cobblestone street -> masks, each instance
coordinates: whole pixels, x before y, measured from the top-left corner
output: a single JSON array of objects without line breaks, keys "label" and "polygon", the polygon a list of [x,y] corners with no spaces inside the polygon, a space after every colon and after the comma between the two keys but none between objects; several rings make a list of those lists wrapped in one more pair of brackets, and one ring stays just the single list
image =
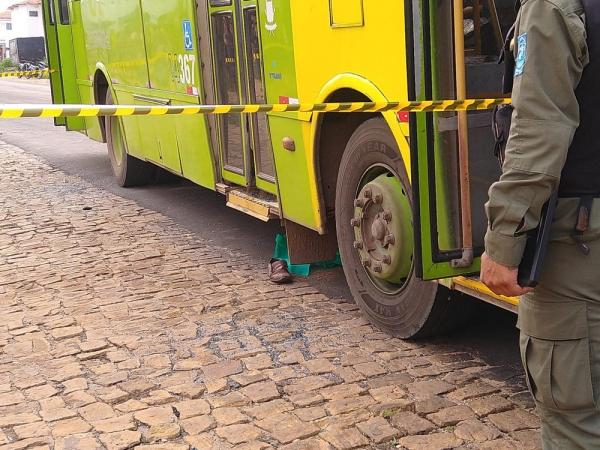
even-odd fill
[{"label": "cobblestone street", "polygon": [[211,247],[164,216],[66,174],[15,147],[0,143],[0,409],[0,449],[142,449],[146,450],[261,449],[311,450],[365,448],[388,449],[538,449],[539,423],[522,379],[506,380],[501,367],[491,367],[451,342],[406,342],[386,336],[370,326],[352,303],[331,299],[301,280],[283,288],[267,282],[265,263],[227,249]]}]

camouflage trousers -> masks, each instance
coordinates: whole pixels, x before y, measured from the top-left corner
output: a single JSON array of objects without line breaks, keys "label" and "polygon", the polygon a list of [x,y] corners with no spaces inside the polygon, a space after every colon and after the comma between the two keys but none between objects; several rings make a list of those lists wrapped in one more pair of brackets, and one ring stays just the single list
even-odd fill
[{"label": "camouflage trousers", "polygon": [[541,281],[533,293],[523,297],[519,307],[520,351],[530,390],[535,400],[542,423],[542,442],[544,450],[600,449],[600,240],[592,240],[588,243],[592,252],[586,257],[573,242],[563,240],[550,242]]}]

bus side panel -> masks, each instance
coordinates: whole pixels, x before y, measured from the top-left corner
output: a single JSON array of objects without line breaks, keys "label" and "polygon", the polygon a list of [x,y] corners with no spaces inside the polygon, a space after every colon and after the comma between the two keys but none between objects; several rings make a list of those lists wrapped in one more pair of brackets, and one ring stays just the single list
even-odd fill
[{"label": "bus side panel", "polygon": [[198,46],[196,38],[195,22],[195,3],[190,0],[170,0],[166,2],[158,2],[154,0],[141,0],[148,67],[150,79],[150,87],[161,91],[198,96],[199,80]]},{"label": "bus side panel", "polygon": [[[174,167],[174,158],[169,156],[165,159],[162,157],[158,135],[166,132],[174,135],[173,124],[174,116],[138,116],[136,120],[131,122],[137,123],[139,143],[133,142],[132,138],[128,138],[128,142],[132,142],[135,147],[142,150],[139,154],[131,153],[140,158],[153,162],[159,165],[165,166],[179,173],[179,167]],[[158,106],[154,103],[139,99],[134,97],[130,103],[145,106]],[[177,151],[176,144],[172,141],[172,147],[165,150],[169,151]]]},{"label": "bus side panel", "polygon": [[[316,98],[327,83],[340,74],[354,74],[362,77],[379,88],[385,98],[396,100],[406,99],[408,90],[404,20],[404,2],[396,0],[360,1],[353,0],[347,2],[336,0],[331,2],[318,0],[305,0],[292,3],[294,36],[298,36],[294,43],[295,49],[299,96],[305,101],[311,101]],[[320,70],[306,70],[307,67],[318,67]]]},{"label": "bus side panel", "polygon": [[[61,10],[60,5],[64,1],[54,0],[56,14],[55,15],[56,30],[59,53],[59,61],[61,78],[63,90],[63,99],[65,104],[80,104],[81,100],[77,83],[77,63],[74,52],[73,43],[73,33],[71,24],[71,20],[73,16],[71,7],[72,3],[68,3],[68,8]],[[85,130],[85,119],[77,117],[71,117],[66,119],[66,126],[69,131],[78,131]]]},{"label": "bus side panel", "polygon": [[[129,87],[148,88],[149,82],[148,77],[142,21],[142,14],[138,0],[104,0],[100,2],[95,0],[81,0],[81,15],[84,26],[84,38],[87,54],[88,71],[92,78],[100,66],[105,67],[109,77],[108,83],[112,87],[116,103],[123,104],[134,104],[133,95],[125,90]],[[139,137],[139,126],[137,118],[133,117],[123,118],[123,125],[129,153],[144,160],[144,150]]]},{"label": "bus side panel", "polygon": [[[174,104],[198,105],[202,85],[196,26],[196,6],[193,0],[172,0],[168,2],[157,2],[153,0],[141,0],[148,67],[152,95],[170,101]],[[171,119],[159,118],[153,129],[159,143],[160,153],[158,163],[166,166],[198,184],[213,189],[215,188],[215,175],[213,159],[205,116],[179,116]]]},{"label": "bus side panel", "polygon": [[81,14],[84,25],[84,38],[88,57],[89,73],[94,74],[99,64],[105,66],[110,76],[109,84],[148,88],[148,71],[142,23],[142,14],[138,0],[104,0],[100,2],[93,0],[81,0]]},{"label": "bus side panel", "polygon": [[[319,205],[317,195],[310,190],[310,175],[305,143],[310,139],[310,123],[287,117],[272,115],[269,118],[270,132],[273,140],[276,169],[278,177],[280,200],[284,218],[311,229],[317,230],[317,217]],[[295,150],[291,152],[284,149],[281,144],[284,138],[291,138],[295,143]]]},{"label": "bus side panel", "polygon": [[[287,219],[315,230],[318,205],[318,200],[314,192],[311,193],[308,169],[308,161],[305,149],[305,136],[310,136],[302,130],[309,130],[308,123],[299,121],[298,114],[282,114],[272,113],[268,115],[278,183],[279,196],[282,207],[283,216]],[[265,8],[261,7],[266,3],[259,2],[259,15],[264,62],[264,75],[268,103],[280,103],[283,99],[298,99],[294,50],[291,19],[290,0],[267,0]],[[295,151],[291,152],[284,149],[281,144],[285,137],[294,139]],[[303,99],[308,102],[313,99]]]},{"label": "bus side panel", "polygon": [[[62,83],[60,69],[60,63],[58,41],[56,26],[56,15],[53,0],[44,0],[42,4],[47,55],[48,64],[51,71],[50,76],[50,83],[52,95],[52,100],[54,104],[64,104],[64,97],[62,89]],[[54,122],[56,126],[66,126],[66,118],[55,118]]]},{"label": "bus side panel", "polygon": [[[76,71],[77,84],[82,104],[94,104],[95,102],[93,83],[93,76],[90,71],[88,60],[87,50],[85,42],[84,26],[81,11],[81,2],[71,2],[71,24],[73,39],[73,47],[76,64]],[[99,142],[103,140],[102,132],[100,128],[100,119],[93,117],[84,118],[86,133],[88,137]]]},{"label": "bus side panel", "polygon": [[175,122],[176,131],[179,147],[179,152],[181,160],[181,166],[184,177],[204,187],[214,190],[216,182],[214,164],[211,151],[207,125],[205,116],[178,116]]},{"label": "bus side panel", "polygon": [[111,78],[110,82],[114,85],[132,86],[146,88],[148,87],[148,77],[141,9],[138,0],[104,0],[100,2],[93,0],[82,0],[81,10],[83,21],[85,25],[85,39],[90,67],[90,74],[95,72],[97,62],[105,65]]}]

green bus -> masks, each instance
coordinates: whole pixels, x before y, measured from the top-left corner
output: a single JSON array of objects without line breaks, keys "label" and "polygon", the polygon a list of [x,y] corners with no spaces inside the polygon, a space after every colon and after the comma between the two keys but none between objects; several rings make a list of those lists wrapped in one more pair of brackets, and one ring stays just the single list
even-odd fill
[{"label": "green bus", "polygon": [[[281,220],[286,229],[290,258],[295,264],[331,260],[339,249],[346,277],[355,300],[371,321],[385,331],[405,339],[430,335],[445,329],[463,314],[451,291],[460,291],[514,311],[519,299],[496,297],[476,279],[486,226],[483,208],[489,185],[500,175],[493,153],[491,112],[387,113],[328,113],[310,112],[110,118],[76,117],[57,119],[55,124],[107,143],[111,165],[121,187],[151,183],[162,169],[222,194],[227,205],[262,220]],[[56,104],[184,105],[346,102],[481,98],[501,98],[502,64],[496,63],[505,33],[516,17],[510,0],[118,0],[43,0],[53,99]]]}]

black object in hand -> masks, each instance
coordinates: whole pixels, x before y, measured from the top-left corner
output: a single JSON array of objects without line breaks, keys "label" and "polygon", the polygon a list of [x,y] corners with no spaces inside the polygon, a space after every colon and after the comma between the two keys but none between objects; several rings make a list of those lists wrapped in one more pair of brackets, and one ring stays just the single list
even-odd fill
[{"label": "black object in hand", "polygon": [[552,195],[547,203],[543,207],[539,226],[534,230],[527,234],[527,240],[523,258],[518,269],[518,284],[524,288],[537,286],[540,278],[542,267],[546,253],[552,225],[558,199],[558,190],[552,194]]}]

